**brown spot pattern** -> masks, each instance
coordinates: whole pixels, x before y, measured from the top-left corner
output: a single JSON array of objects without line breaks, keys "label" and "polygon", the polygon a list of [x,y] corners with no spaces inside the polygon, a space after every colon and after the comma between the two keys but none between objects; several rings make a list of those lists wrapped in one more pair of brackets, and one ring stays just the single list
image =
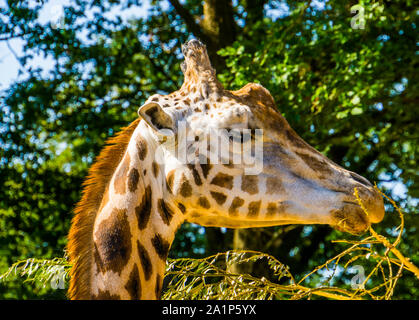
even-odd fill
[{"label": "brown spot pattern", "polygon": [[121,298],[120,296],[116,294],[112,294],[108,291],[103,291],[99,289],[98,293],[97,295],[93,295],[92,299],[95,300],[120,300]]},{"label": "brown spot pattern", "polygon": [[278,207],[276,203],[268,203],[267,210],[267,214],[268,216],[272,216],[278,212]]},{"label": "brown spot pattern", "polygon": [[196,185],[198,186],[202,185],[202,182],[199,174],[195,166],[191,164],[188,164],[188,167],[192,172],[193,177]]},{"label": "brown spot pattern", "polygon": [[158,273],[156,276],[155,292],[156,298],[156,299],[160,299],[162,287],[162,282],[161,277]]},{"label": "brown spot pattern", "polygon": [[137,188],[138,183],[139,179],[139,173],[137,169],[136,168],[132,168],[129,173],[128,176],[128,188],[130,192],[134,192]]},{"label": "brown spot pattern", "polygon": [[210,208],[210,204],[207,198],[202,196],[198,200],[198,205],[206,209],[209,209]]},{"label": "brown spot pattern", "polygon": [[280,193],[284,191],[284,189],[281,182],[278,178],[270,177],[268,177],[266,181],[266,193],[269,194],[275,194]]},{"label": "brown spot pattern", "polygon": [[231,190],[233,187],[233,180],[234,180],[233,176],[226,174],[220,172],[212,179],[211,184],[213,184],[221,187],[226,188]]},{"label": "brown spot pattern", "polygon": [[150,218],[152,202],[151,201],[151,188],[149,185],[145,190],[141,202],[139,206],[135,207],[135,213],[137,218],[138,224],[139,229],[142,230],[146,227]]},{"label": "brown spot pattern", "polygon": [[182,203],[178,203],[177,205],[180,210],[183,214],[186,212],[186,208]]},{"label": "brown spot pattern", "polygon": [[141,295],[141,285],[139,273],[137,265],[134,265],[132,270],[129,276],[129,278],[125,286],[126,291],[127,290],[131,300],[136,300],[140,299]]},{"label": "brown spot pattern", "polygon": [[137,240],[137,245],[138,253],[142,267],[145,279],[148,281],[150,278],[152,274],[152,264],[148,253],[145,247]]},{"label": "brown spot pattern", "polygon": [[237,215],[237,209],[242,206],[243,206],[244,202],[244,200],[243,199],[239,197],[235,197],[232,202],[229,209],[229,214],[233,216]]},{"label": "brown spot pattern", "polygon": [[206,179],[208,175],[210,170],[212,169],[212,165],[210,164],[209,159],[207,159],[206,163],[200,163],[200,165],[204,178]]},{"label": "brown spot pattern", "polygon": [[168,188],[168,191],[171,193],[173,193],[173,186],[175,173],[175,169],[171,170],[168,174],[166,178],[166,184]]},{"label": "brown spot pattern", "polygon": [[154,161],[152,163],[152,169],[154,177],[158,178],[157,177],[159,172],[160,167],[159,164]]},{"label": "brown spot pattern", "polygon": [[190,197],[192,194],[192,188],[189,182],[186,178],[184,174],[183,173],[182,177],[180,189],[180,194],[184,197]]},{"label": "brown spot pattern", "polygon": [[141,136],[138,138],[137,145],[138,153],[140,160],[144,160],[147,154],[147,145],[145,140]]},{"label": "brown spot pattern", "polygon": [[260,210],[261,203],[260,199],[259,201],[250,202],[248,208],[248,216],[250,217],[254,217],[258,215]]},{"label": "brown spot pattern", "polygon": [[170,222],[173,217],[174,213],[170,206],[166,204],[166,202],[162,199],[158,199],[158,201],[157,205],[159,213],[163,221],[166,225],[170,225]]},{"label": "brown spot pattern", "polygon": [[154,248],[155,248],[156,252],[161,259],[165,261],[166,261],[168,253],[170,248],[170,244],[164,239],[163,239],[161,235],[157,233],[152,239],[151,241]]},{"label": "brown spot pattern", "polygon": [[282,201],[284,202],[280,202],[278,205],[277,213],[285,213],[289,206],[290,206],[288,202],[286,201]]},{"label": "brown spot pattern", "polygon": [[255,175],[242,175],[242,181],[241,186],[242,190],[250,194],[256,194],[259,192],[258,187],[258,177]]},{"label": "brown spot pattern", "polygon": [[101,259],[104,270],[111,270],[120,274],[123,268],[127,263],[131,255],[132,248],[131,241],[131,234],[129,224],[127,219],[126,210],[114,209],[109,218],[101,222],[96,233],[98,254]]},{"label": "brown spot pattern", "polygon": [[218,192],[210,191],[211,195],[219,205],[225,204],[223,203],[226,201],[227,197],[225,194]]}]

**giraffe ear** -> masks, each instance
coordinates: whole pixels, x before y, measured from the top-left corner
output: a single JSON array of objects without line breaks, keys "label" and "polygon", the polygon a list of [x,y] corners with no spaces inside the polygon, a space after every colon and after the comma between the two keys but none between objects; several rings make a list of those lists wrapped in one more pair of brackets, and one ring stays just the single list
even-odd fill
[{"label": "giraffe ear", "polygon": [[167,136],[172,135],[175,130],[174,126],[174,122],[172,118],[169,114],[164,111],[160,104],[154,102],[150,102],[152,103],[147,103],[140,107],[138,111],[138,115],[143,118],[150,127],[157,132],[162,135]]}]

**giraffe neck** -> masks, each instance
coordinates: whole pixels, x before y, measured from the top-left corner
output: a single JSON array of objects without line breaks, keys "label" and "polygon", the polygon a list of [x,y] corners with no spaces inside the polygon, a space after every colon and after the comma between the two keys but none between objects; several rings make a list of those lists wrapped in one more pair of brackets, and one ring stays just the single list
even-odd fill
[{"label": "giraffe neck", "polygon": [[100,299],[159,299],[164,275],[166,258],[177,228],[183,222],[183,215],[178,208],[172,207],[169,203],[165,190],[164,168],[154,160],[156,144],[147,134],[148,129],[142,120],[134,131],[125,151],[107,186],[93,224],[92,233],[90,268],[88,268],[90,283],[87,298]]}]

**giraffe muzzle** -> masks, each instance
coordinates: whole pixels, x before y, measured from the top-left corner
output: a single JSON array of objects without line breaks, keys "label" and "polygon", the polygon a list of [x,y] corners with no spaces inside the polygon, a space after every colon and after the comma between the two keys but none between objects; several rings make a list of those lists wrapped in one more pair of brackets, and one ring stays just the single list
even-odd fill
[{"label": "giraffe muzzle", "polygon": [[332,224],[336,229],[354,234],[359,234],[365,232],[371,224],[380,222],[383,218],[385,213],[383,200],[381,196],[374,188],[367,185],[368,186],[358,186],[357,189],[359,198],[362,204],[362,208],[354,196],[350,201],[345,201],[341,209],[332,211],[332,218],[333,222]]},{"label": "giraffe muzzle", "polygon": [[368,187],[361,187],[357,189],[358,191],[359,197],[366,211],[367,211],[368,219],[371,223],[377,223],[382,221],[384,217],[385,212],[384,208],[384,204],[382,196],[372,187],[366,186]]}]

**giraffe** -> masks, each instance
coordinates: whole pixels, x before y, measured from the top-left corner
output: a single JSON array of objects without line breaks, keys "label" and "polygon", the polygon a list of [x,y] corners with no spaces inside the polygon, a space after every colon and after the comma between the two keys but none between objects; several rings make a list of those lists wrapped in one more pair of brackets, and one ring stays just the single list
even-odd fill
[{"label": "giraffe", "polygon": [[[205,226],[244,228],[297,224],[328,224],[342,231],[357,234],[365,231],[371,223],[379,223],[384,217],[384,201],[368,180],[335,164],[300,138],[280,113],[269,91],[259,84],[251,83],[236,91],[226,91],[218,80],[209,60],[205,45],[194,39],[182,46],[184,82],[179,90],[167,95],[153,94],[138,110],[139,118],[109,140],[91,168],[85,183],[82,197],[75,209],[67,248],[72,265],[70,286],[68,292],[70,299],[160,299],[166,259],[177,229],[186,221]],[[205,139],[214,128],[250,130],[250,140],[256,142],[256,130],[262,129],[264,133],[257,138],[264,144],[258,161],[262,166],[258,173],[246,173],[246,163],[232,162],[231,157],[244,151],[245,135],[223,137],[230,143],[227,149],[227,161],[217,162],[202,151],[211,149],[215,139]],[[353,194],[354,188],[358,189],[360,197],[368,211],[368,216],[359,208]],[[184,139],[179,136],[181,123],[192,139]],[[189,152],[188,162],[181,159],[181,152]],[[177,153],[172,146],[187,146]],[[204,141],[205,148],[196,148],[197,144]],[[217,138],[222,138],[226,131],[222,131]]]}]

